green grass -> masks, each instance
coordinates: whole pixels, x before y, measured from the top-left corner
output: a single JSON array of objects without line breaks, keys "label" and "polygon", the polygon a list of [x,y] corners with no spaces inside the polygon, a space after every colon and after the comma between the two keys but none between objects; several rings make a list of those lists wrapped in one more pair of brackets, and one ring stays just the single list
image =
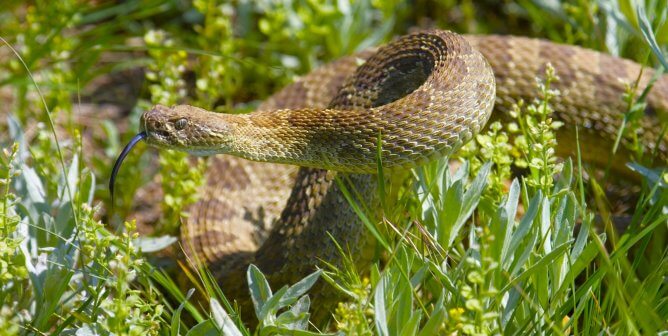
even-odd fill
[{"label": "green grass", "polygon": [[[194,289],[178,287],[151,252],[171,244],[185,206],[195,201],[193,194],[202,182],[203,160],[188,163],[183,154],[161,151],[159,161],[137,152],[127,160],[117,185],[116,216],[109,217],[110,198],[106,189],[111,164],[123,143],[135,134],[140,113],[155,103],[171,104],[183,102],[223,112],[245,113],[277,89],[324,62],[381,43],[417,25],[431,24],[465,33],[511,33],[542,37],[622,55],[652,67],[667,66],[668,6],[665,0],[603,2],[522,0],[498,2],[444,1],[286,1],[282,2],[132,1],[91,6],[85,0],[11,2],[0,10],[0,96],[9,114],[0,125],[0,335],[41,334],[195,335],[222,332],[229,335],[334,333],[398,335],[474,334],[652,334],[668,332],[668,245],[668,174],[651,168],[652,153],[645,153],[635,131],[638,112],[644,110],[644,95],[623,97],[629,106],[619,137],[630,137],[635,161],[629,166],[642,177],[641,192],[627,230],[622,235],[596,226],[597,216],[610,225],[607,201],[596,180],[585,181],[586,169],[578,156],[559,161],[554,156],[556,123],[550,119],[550,84],[558,74],[548,72],[542,80],[543,99],[516,107],[514,123],[491,125],[453,160],[461,164],[452,170],[446,159],[412,170],[409,181],[399,186],[380,183],[381,211],[356,203],[354,188],[340,180],[352,204],[381,245],[379,257],[368,269],[358,269],[351,261],[319,271],[290,287],[270,288],[258,268],[248,268],[249,284],[259,323],[252,331],[246,328],[207,270],[186,271]],[[116,74],[138,67],[146,69],[146,83],[126,115],[127,127],[107,120],[78,124],[79,101],[87,99],[86,86],[99,75]],[[134,192],[158,169],[172,180],[164,179],[160,223],[155,237],[139,236],[135,222],[123,223],[131,208]],[[328,281],[329,290],[340,290],[344,298],[329,321],[313,321],[308,291],[314,281]],[[528,173],[515,177],[510,173],[519,165]],[[379,176],[387,176],[378,162]]]}]

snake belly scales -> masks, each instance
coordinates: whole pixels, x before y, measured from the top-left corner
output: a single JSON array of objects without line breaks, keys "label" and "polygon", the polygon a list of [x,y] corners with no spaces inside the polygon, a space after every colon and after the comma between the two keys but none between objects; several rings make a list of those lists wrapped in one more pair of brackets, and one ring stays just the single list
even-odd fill
[{"label": "snake belly scales", "polygon": [[[345,174],[363,202],[373,203],[376,199],[375,178],[378,138],[382,139],[382,163],[388,170],[410,168],[452,153],[484,127],[494,108],[493,119],[502,119],[512,105],[521,99],[530,101],[539,96],[535,78],[543,76],[548,62],[555,68],[559,80],[552,85],[562,93],[553,99],[554,118],[565,122],[559,134],[560,154],[571,154],[571,146],[561,144],[573,140],[575,125],[579,125],[584,159],[603,161],[620,128],[627,105],[622,98],[628,84],[638,82],[638,92],[645,88],[655,72],[633,62],[586,49],[535,39],[507,36],[463,36],[440,30],[428,30],[401,37],[382,47],[339,59],[307,74],[266,100],[255,112],[244,115],[219,114],[184,105],[171,107],[157,106],[142,115],[143,139],[156,147],[176,149],[202,155],[224,153],[210,158],[205,184],[201,188],[199,201],[190,207],[182,227],[181,242],[188,256],[196,256],[209,267],[226,294],[237,298],[249,295],[244,275],[249,263],[257,265],[274,285],[293,283],[315,270],[324,261],[339,265],[342,258],[333,240],[354,256],[359,264],[370,262],[373,251],[373,243],[357,215],[351,208],[334,180],[337,174]],[[668,75],[658,78],[647,98],[647,107],[641,123],[641,142],[656,154],[664,167],[668,156],[668,139],[659,126],[668,114]]]}]

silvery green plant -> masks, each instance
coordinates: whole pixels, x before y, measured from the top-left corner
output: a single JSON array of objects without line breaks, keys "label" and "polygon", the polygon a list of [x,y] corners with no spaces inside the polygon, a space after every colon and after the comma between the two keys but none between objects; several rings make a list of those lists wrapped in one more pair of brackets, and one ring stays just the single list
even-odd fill
[{"label": "silvery green plant", "polygon": [[[306,293],[320,277],[322,270],[318,270],[291,286],[284,286],[275,292],[272,291],[266,278],[256,266],[251,264],[247,271],[247,280],[254,310],[259,322],[255,334],[264,335],[284,335],[288,334],[299,335],[324,335],[309,331],[310,303],[309,297]],[[212,318],[201,322],[188,331],[188,335],[198,335],[212,332],[232,336],[241,336],[249,333],[246,329],[237,325],[217,299],[213,298],[209,300]],[[183,304],[177,311],[180,315],[180,310],[183,309]]]},{"label": "silvery green plant", "polygon": [[12,138],[15,142],[3,163],[3,171],[8,173],[3,181],[5,196],[0,219],[6,232],[2,234],[0,246],[5,246],[0,263],[15,275],[3,281],[0,290],[2,317],[9,310],[16,312],[9,320],[11,324],[21,326],[17,334],[43,332],[73,334],[78,331],[87,334],[107,333],[126,334],[157,334],[159,323],[163,313],[163,307],[154,295],[137,290],[132,284],[136,281],[145,281],[144,261],[140,255],[138,244],[150,246],[152,240],[138,241],[133,223],[128,223],[115,235],[106,230],[102,224],[94,218],[97,210],[93,204],[95,178],[91,172],[80,168],[78,155],[74,154],[66,170],[61,171],[56,198],[48,197],[44,183],[30,163],[30,154],[24,144],[23,132],[15,120],[10,120]]}]

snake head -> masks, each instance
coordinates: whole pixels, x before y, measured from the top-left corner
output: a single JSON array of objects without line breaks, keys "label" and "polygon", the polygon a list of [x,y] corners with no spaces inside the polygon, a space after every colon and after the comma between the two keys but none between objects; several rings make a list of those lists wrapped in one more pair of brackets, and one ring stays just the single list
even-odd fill
[{"label": "snake head", "polygon": [[138,142],[144,140],[148,144],[153,146],[184,151],[198,155],[207,155],[227,152],[232,138],[231,129],[232,125],[226,117],[221,114],[210,112],[200,108],[184,105],[169,107],[157,105],[141,116],[140,127],[140,132],[132,138],[130,142],[126,145],[115,162],[112,171],[109,186],[112,202],[112,210],[114,202],[114,188],[116,177],[125,158]]},{"label": "snake head", "polygon": [[141,117],[140,125],[141,131],[146,133],[146,143],[156,147],[172,149],[183,151],[197,155],[208,155],[227,152],[227,146],[232,142],[232,127],[223,115],[192,106],[186,105],[180,105],[169,107],[161,105],[156,105],[150,110],[144,113]]}]

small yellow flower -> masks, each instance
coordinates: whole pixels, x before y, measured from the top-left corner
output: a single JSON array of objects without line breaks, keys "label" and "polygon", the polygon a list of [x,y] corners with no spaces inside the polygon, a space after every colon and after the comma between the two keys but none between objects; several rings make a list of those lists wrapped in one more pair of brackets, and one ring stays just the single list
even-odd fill
[{"label": "small yellow flower", "polygon": [[465,311],[465,309],[461,307],[457,307],[459,308],[453,308],[449,310],[449,314],[452,319],[455,320],[461,320],[461,318]]}]

